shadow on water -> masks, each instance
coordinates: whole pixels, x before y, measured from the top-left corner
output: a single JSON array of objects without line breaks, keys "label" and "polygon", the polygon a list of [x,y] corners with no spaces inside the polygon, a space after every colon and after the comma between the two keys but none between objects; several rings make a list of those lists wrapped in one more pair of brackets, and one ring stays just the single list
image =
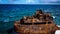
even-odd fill
[{"label": "shadow on water", "polygon": [[16,32],[15,31],[13,23],[15,22],[1,22],[0,20],[0,34],[19,34]]},{"label": "shadow on water", "polygon": [[15,31],[14,27],[9,29],[8,28],[7,33],[10,34],[19,34]]}]

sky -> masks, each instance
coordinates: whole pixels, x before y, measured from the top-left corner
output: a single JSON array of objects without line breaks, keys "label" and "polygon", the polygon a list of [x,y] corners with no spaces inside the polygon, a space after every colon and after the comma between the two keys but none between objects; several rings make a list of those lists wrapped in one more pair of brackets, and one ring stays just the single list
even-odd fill
[{"label": "sky", "polygon": [[60,2],[60,0],[0,0],[0,4],[59,4]]}]

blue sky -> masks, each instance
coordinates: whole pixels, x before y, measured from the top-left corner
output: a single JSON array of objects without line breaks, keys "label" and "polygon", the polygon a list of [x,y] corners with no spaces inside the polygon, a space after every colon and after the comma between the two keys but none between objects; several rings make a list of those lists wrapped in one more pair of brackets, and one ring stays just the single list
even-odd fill
[{"label": "blue sky", "polygon": [[60,4],[60,0],[0,0],[0,4]]}]

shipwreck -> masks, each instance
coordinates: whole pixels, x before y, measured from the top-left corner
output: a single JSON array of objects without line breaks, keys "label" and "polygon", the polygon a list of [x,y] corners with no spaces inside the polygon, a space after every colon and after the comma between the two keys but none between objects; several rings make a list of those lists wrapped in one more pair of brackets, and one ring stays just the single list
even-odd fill
[{"label": "shipwreck", "polygon": [[55,34],[56,29],[57,30],[60,30],[60,27],[57,26],[54,21],[53,18],[50,13],[45,13],[40,9],[41,10],[36,10],[36,13],[34,15],[30,16],[25,16],[18,21],[15,21],[14,26],[16,32],[20,34]]}]

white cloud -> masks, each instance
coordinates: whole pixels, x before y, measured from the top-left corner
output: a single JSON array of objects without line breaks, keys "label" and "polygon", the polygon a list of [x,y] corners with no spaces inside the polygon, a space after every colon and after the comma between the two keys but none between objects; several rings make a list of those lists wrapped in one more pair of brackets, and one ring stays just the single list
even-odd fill
[{"label": "white cloud", "polygon": [[27,0],[26,2],[31,3],[29,2],[34,2],[34,0]]},{"label": "white cloud", "polygon": [[26,3],[35,3],[37,1],[33,0],[26,0]]}]

